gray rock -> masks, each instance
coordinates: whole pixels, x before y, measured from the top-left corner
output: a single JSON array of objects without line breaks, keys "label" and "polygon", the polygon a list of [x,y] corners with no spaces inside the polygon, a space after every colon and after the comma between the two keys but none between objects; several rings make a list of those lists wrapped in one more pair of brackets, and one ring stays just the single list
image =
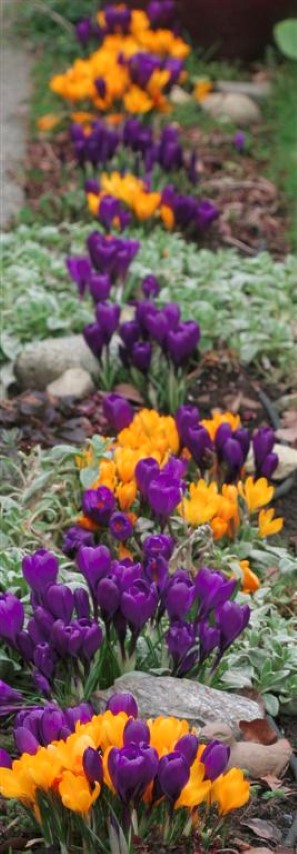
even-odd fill
[{"label": "gray rock", "polygon": [[189,93],[185,92],[183,88],[179,85],[175,85],[172,89],[170,95],[170,100],[174,105],[178,106],[190,103],[192,101],[192,97]]},{"label": "gray rock", "polygon": [[65,371],[59,378],[48,385],[46,390],[51,395],[58,398],[63,398],[68,396],[72,396],[78,399],[82,399],[95,390],[95,386],[89,373],[82,368],[71,368]]},{"label": "gray rock", "polygon": [[83,368],[86,372],[94,378],[98,378],[98,364],[81,335],[73,335],[62,338],[50,338],[27,345],[17,358],[14,366],[15,376],[23,389],[31,389],[44,390],[51,383],[59,378],[69,369]]},{"label": "gray rock", "polygon": [[107,699],[115,692],[123,693],[128,692],[132,693],[138,703],[140,715],[144,717],[156,717],[161,714],[185,719],[196,725],[200,726],[217,721],[225,721],[237,735],[239,720],[250,720],[263,717],[263,712],[257,702],[238,695],[216,690],[191,680],[171,677],[157,677],[141,672],[133,671],[117,679],[112,687],[105,691],[99,691],[94,695],[101,711]]},{"label": "gray rock", "polygon": [[219,93],[212,93],[201,102],[201,107],[212,116],[223,121],[230,121],[241,126],[248,126],[261,121],[261,113],[257,104],[247,95],[231,93],[227,94]]},{"label": "gray rock", "polygon": [[271,82],[267,81],[262,82],[244,81],[216,81],[216,88],[221,92],[228,94],[243,94],[257,101],[260,101],[269,96],[272,90]]}]

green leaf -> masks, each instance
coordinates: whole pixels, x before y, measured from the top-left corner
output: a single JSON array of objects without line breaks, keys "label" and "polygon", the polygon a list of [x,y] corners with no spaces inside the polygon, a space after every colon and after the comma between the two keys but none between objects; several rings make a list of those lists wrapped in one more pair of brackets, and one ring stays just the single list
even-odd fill
[{"label": "green leaf", "polygon": [[274,37],[279,50],[288,58],[297,61],[297,18],[291,18],[282,21],[274,27]]},{"label": "green leaf", "polygon": [[273,695],[269,693],[267,693],[262,695],[262,698],[265,704],[266,711],[273,717],[276,717],[278,713],[279,709],[279,703],[277,698]]}]

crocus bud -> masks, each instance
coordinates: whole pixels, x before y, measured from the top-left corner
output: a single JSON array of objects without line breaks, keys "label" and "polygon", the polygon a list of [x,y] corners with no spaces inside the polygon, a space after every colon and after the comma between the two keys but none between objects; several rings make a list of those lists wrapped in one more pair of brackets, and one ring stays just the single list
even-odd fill
[{"label": "crocus bud", "polygon": [[64,712],[51,706],[52,707],[45,708],[39,722],[39,727],[43,745],[47,745],[53,741],[59,739],[62,728],[66,724],[66,720]]},{"label": "crocus bud", "polygon": [[82,507],[84,514],[90,518],[95,524],[102,525],[107,525],[114,510],[115,506],[115,498],[111,490],[107,487],[102,485],[95,489],[89,489],[84,492],[82,502]]},{"label": "crocus bud", "polygon": [[165,607],[171,620],[175,619],[179,619],[185,616],[191,607],[195,596],[195,586],[192,581],[187,572],[183,570],[177,570],[170,579],[165,590],[163,599]]},{"label": "crocus bud", "polygon": [[8,753],[2,748],[0,748],[0,769],[3,768],[11,768],[12,766],[12,760]]},{"label": "crocus bud", "polygon": [[100,546],[96,548],[82,547],[79,552],[77,560],[79,569],[85,578],[91,590],[92,594],[94,594],[96,589],[96,585],[100,579],[108,575],[111,568],[111,556],[109,550],[104,546]]},{"label": "crocus bud", "polygon": [[43,599],[47,607],[54,617],[62,620],[67,624],[71,619],[74,606],[74,597],[70,588],[63,584],[53,584],[48,587],[44,595]]},{"label": "crocus bud", "polygon": [[132,584],[130,588],[124,591],[121,598],[121,611],[124,616],[133,630],[140,631],[147,621],[152,618],[156,610],[158,599],[157,589],[154,584],[150,584],[144,580],[140,579]]},{"label": "crocus bud", "polygon": [[26,753],[32,755],[36,753],[40,746],[39,741],[35,737],[30,731],[30,730],[24,727],[19,727],[14,730],[14,738],[16,746],[18,750],[21,754]]},{"label": "crocus bud", "polygon": [[205,765],[205,776],[212,781],[213,781],[225,771],[228,764],[230,753],[230,747],[227,745],[217,740],[212,740],[205,748],[199,760]]},{"label": "crocus bud", "polygon": [[248,605],[241,606],[235,602],[225,601],[225,603],[218,608],[216,612],[216,623],[221,632],[220,641],[220,649],[221,655],[228,648],[248,624],[250,616],[250,609]]},{"label": "crocus bud", "polygon": [[51,584],[55,583],[57,579],[59,568],[58,561],[54,554],[44,549],[40,549],[31,555],[23,557],[22,568],[23,576],[34,592],[41,593]]},{"label": "crocus bud", "polygon": [[154,513],[163,518],[168,518],[179,503],[180,503],[182,495],[182,483],[177,479],[161,473],[150,482],[148,490],[148,501]]},{"label": "crocus bud", "polygon": [[93,747],[89,747],[84,751],[82,763],[85,775],[90,783],[93,784],[97,782],[101,784],[103,779],[103,766],[101,757],[96,749],[91,748]]},{"label": "crocus bud", "polygon": [[44,642],[37,645],[34,652],[34,662],[36,666],[45,677],[50,680],[53,676],[55,665],[55,659],[53,651],[51,647],[48,643]]},{"label": "crocus bud", "polygon": [[114,431],[118,433],[130,424],[133,419],[133,409],[126,399],[116,394],[109,394],[104,397],[103,404],[103,412],[106,419]]},{"label": "crocus bud", "polygon": [[128,746],[130,744],[149,744],[150,740],[150,731],[148,726],[146,722],[139,720],[130,719],[126,723],[123,734],[123,740],[124,746]]},{"label": "crocus bud", "polygon": [[189,766],[191,766],[194,761],[196,757],[199,743],[197,736],[192,733],[188,733],[177,741],[174,748],[175,752],[181,753],[183,755]]},{"label": "crocus bud", "polygon": [[188,781],[190,774],[190,767],[184,756],[180,752],[174,751],[167,754],[159,760],[157,779],[162,792],[172,804],[178,799],[182,790]]},{"label": "crocus bud", "polygon": [[120,511],[112,514],[109,524],[109,528],[110,532],[114,538],[120,542],[124,542],[132,536],[133,532],[133,526],[130,520],[128,515]]},{"label": "crocus bud", "polygon": [[109,698],[107,702],[106,709],[110,711],[115,715],[119,714],[120,712],[124,712],[130,717],[137,718],[138,714],[138,707],[135,699],[132,694],[128,693],[115,693]]},{"label": "crocus bud", "polygon": [[90,603],[88,594],[86,590],[82,587],[77,587],[74,592],[74,605],[76,612],[78,618],[90,618]]},{"label": "crocus bud", "polygon": [[17,597],[9,593],[0,594],[0,637],[9,643],[15,645],[19,632],[22,630],[24,621],[24,607]]}]

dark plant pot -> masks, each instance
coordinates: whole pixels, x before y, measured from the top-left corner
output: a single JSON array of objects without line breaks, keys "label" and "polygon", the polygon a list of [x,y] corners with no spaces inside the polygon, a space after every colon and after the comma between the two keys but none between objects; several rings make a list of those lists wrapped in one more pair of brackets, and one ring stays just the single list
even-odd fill
[{"label": "dark plant pot", "polygon": [[[288,17],[297,15],[297,0],[176,0],[179,19],[197,45],[205,49],[213,48],[212,56],[231,59],[252,60],[262,56],[267,45],[273,42],[273,26],[279,21]],[[145,0],[128,0],[128,5],[141,7],[145,9],[148,4]]]},{"label": "dark plant pot", "polygon": [[246,60],[256,59],[262,55],[267,45],[272,42],[273,27],[278,21],[290,16],[297,14],[297,0],[177,0],[178,13],[183,25],[197,44],[205,48],[214,48],[216,56],[221,57]]}]

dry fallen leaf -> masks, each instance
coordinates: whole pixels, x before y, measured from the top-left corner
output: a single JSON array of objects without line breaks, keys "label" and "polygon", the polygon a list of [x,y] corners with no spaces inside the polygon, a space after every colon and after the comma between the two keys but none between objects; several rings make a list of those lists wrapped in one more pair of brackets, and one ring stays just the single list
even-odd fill
[{"label": "dry fallen leaf", "polygon": [[277,740],[277,735],[268,720],[259,718],[251,721],[244,721],[246,720],[239,721],[239,727],[243,735],[243,740],[264,745],[273,745]]},{"label": "dry fallen leaf", "polygon": [[121,383],[115,387],[114,392],[119,395],[134,403],[142,405],[144,404],[143,398],[137,388],[131,384],[127,383]]},{"label": "dry fallen leaf", "polygon": [[282,787],[282,781],[277,777],[271,774],[266,775],[260,778],[261,782],[265,783],[271,791],[275,791],[280,788]]},{"label": "dry fallen leaf", "polygon": [[276,825],[271,822],[256,818],[253,818],[247,821],[241,822],[241,825],[247,827],[254,832],[258,838],[270,840],[277,842],[281,841],[282,836],[282,832],[278,829]]}]

